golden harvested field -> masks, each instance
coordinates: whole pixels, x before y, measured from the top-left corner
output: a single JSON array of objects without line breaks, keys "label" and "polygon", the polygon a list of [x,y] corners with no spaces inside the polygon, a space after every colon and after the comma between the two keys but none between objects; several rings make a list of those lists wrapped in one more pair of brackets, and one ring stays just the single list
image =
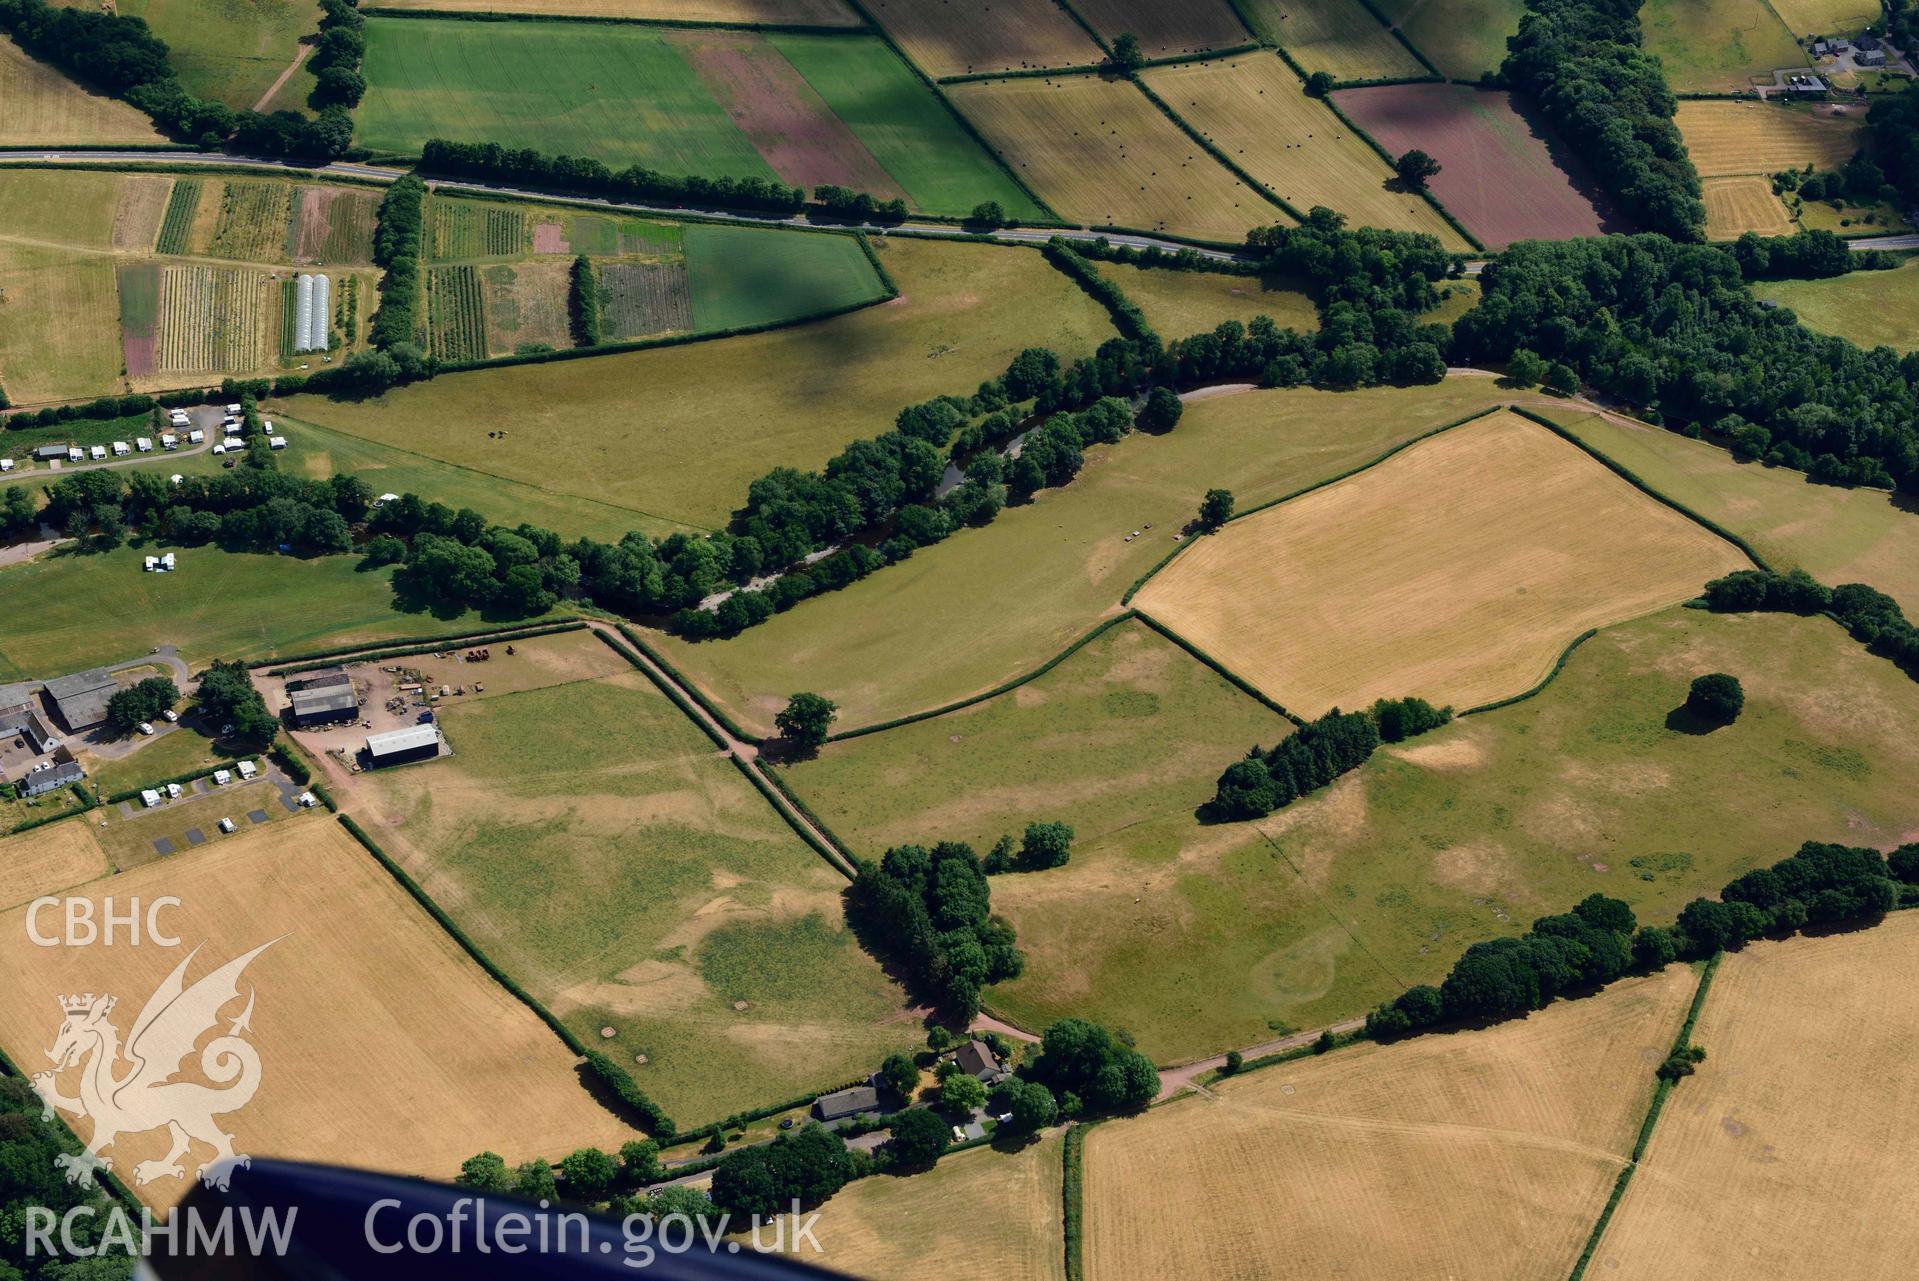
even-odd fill
[{"label": "golden harvested field", "polygon": [[1110,43],[1124,32],[1136,35],[1147,58],[1168,57],[1251,44],[1253,37],[1236,16],[1228,0],[1114,0],[1073,0],[1075,9]]},{"label": "golden harvested field", "polygon": [[[20,909],[0,917],[0,954],[11,980],[0,995],[0,1042],[18,1064],[40,1064],[59,1024],[59,994],[104,991],[121,999],[113,1021],[125,1032],[147,997],[194,946],[203,949],[186,976],[188,982],[270,940],[277,940],[245,970],[245,985],[258,988],[250,1038],[264,1065],[259,1090],[249,1105],[222,1118],[241,1152],[355,1165],[445,1179],[476,1149],[491,1148],[513,1161],[563,1153],[586,1143],[615,1148],[633,1131],[591,1099],[574,1076],[575,1059],[533,1013],[493,982],[336,822],[310,814],[262,828],[122,874],[110,883],[116,900],[174,895],[182,904],[161,919],[183,946],[37,947],[28,940]],[[110,1150],[121,1173],[166,1151],[166,1133],[124,1135]],[[169,1205],[187,1190],[186,1180],[165,1177],[137,1189],[152,1205]]]},{"label": "golden harvested field", "polygon": [[1055,0],[1002,0],[977,8],[947,0],[871,0],[869,10],[913,61],[935,77],[1031,68],[1086,65],[1100,63],[1106,54]]},{"label": "golden harvested field", "polygon": [[1654,1085],[1653,1069],[1669,1049],[1697,983],[1690,967],[1676,966],[1488,1030],[1423,1037],[1392,1046],[1368,1045],[1266,1069],[1213,1087],[1214,1098],[1195,1098],[1090,1131],[1085,1152],[1086,1274],[1090,1281],[1153,1276],[1413,1277],[1556,1281],[1566,1275],[1622,1168]]},{"label": "golden harvested field", "polygon": [[1591,1275],[1612,1278],[1738,1278],[1742,1281],[1831,1281],[1908,1275],[1919,1244],[1919,1193],[1904,1125],[1919,1103],[1919,1071],[1910,1050],[1919,1033],[1919,997],[1909,979],[1919,958],[1919,916],[1907,911],[1859,933],[1752,943],[1721,963],[1692,1038],[1709,1056],[1666,1106],[1644,1158],[1595,1255]]},{"label": "golden harvested field", "polygon": [[1240,166],[1302,212],[1320,204],[1347,214],[1350,223],[1429,233],[1453,250],[1470,247],[1421,196],[1386,189],[1394,174],[1376,152],[1323,105],[1307,97],[1298,76],[1271,52],[1259,52],[1224,61],[1150,68],[1141,74],[1146,84],[1191,125]]},{"label": "golden harvested field", "polygon": [[1707,178],[1746,174],[1767,174],[1811,163],[1820,170],[1831,169],[1849,158],[1862,142],[1863,114],[1847,114],[1836,108],[1766,105],[1755,102],[1719,100],[1681,100],[1676,117],[1688,150],[1701,176]]},{"label": "golden harvested field", "polygon": [[1240,243],[1251,228],[1289,221],[1283,212],[1226,170],[1127,81],[1081,76],[1056,80],[1044,78],[976,82],[947,86],[947,95],[1004,159],[1063,218],[1092,225],[1172,232],[1215,241]]},{"label": "golden harvested field", "polygon": [[[11,400],[20,404],[89,397],[120,390],[122,362],[115,273],[112,258],[9,242],[0,235],[0,383]],[[110,221],[113,206],[105,206]]]},{"label": "golden harvested field", "polygon": [[1359,0],[1250,0],[1246,7],[1254,20],[1309,73],[1325,70],[1339,80],[1418,76],[1429,74],[1417,59]]},{"label": "golden harvested field", "polygon": [[1707,179],[1703,183],[1703,198],[1706,206],[1708,238],[1715,240],[1732,240],[1749,231],[1765,236],[1791,235],[1795,228],[1789,212],[1772,189],[1769,179],[1755,175]]},{"label": "golden harvested field", "polygon": [[861,26],[858,16],[840,0],[490,0],[478,7],[470,0],[389,0],[385,7],[402,10],[468,10],[480,7],[486,12],[513,15],[530,14],[614,18],[634,18],[661,21],[744,23],[775,23],[836,26]]},{"label": "golden harvested field", "polygon": [[1135,604],[1300,716],[1369,704],[1376,698],[1415,695],[1462,709],[1521,693],[1545,676],[1575,635],[1695,597],[1708,579],[1750,564],[1736,548],[1641,493],[1570,444],[1518,416],[1501,412],[1423,442],[1358,475],[1228,526],[1171,563],[1135,597]]},{"label": "golden harvested field", "polygon": [[1137,267],[1118,263],[1099,263],[1097,270],[1120,287],[1143,311],[1151,325],[1165,338],[1182,337],[1213,328],[1227,319],[1246,323],[1261,315],[1269,316],[1280,326],[1314,333],[1319,323],[1316,309],[1309,296],[1284,282],[1253,277]]},{"label": "golden harvested field", "polygon": [[0,168],[0,242],[10,239],[75,248],[105,250],[112,247],[115,216],[128,175],[104,171],[66,171]]},{"label": "golden harvested field", "polygon": [[154,144],[166,141],[144,113],[118,100],[88,90],[21,50],[10,38],[0,34],[0,146],[78,145],[85,144]]},{"label": "golden harvested field", "polygon": [[128,175],[119,195],[113,224],[111,245],[114,251],[142,255],[153,252],[165,210],[173,189],[174,179],[159,175]]},{"label": "golden harvested field", "polygon": [[932,1172],[907,1178],[879,1175],[850,1184],[823,1207],[815,1233],[823,1252],[798,1256],[813,1265],[873,1281],[908,1281],[926,1276],[928,1259],[964,1259],[966,1275],[1009,1281],[1063,1281],[1062,1194],[1062,1137],[1057,1131],[1013,1155],[982,1148],[944,1158]]},{"label": "golden harvested field", "polygon": [[105,874],[109,869],[106,856],[88,823],[81,820],[57,823],[0,840],[0,907],[20,906],[39,896],[56,892]]}]

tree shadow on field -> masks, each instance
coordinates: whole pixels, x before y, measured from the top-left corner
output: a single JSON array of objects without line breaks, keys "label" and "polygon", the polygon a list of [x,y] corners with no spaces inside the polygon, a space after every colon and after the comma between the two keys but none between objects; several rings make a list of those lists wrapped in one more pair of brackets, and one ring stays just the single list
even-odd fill
[{"label": "tree shadow on field", "polygon": [[1726,727],[1726,723],[1709,719],[1698,714],[1682,703],[1667,713],[1664,724],[1668,730],[1693,736],[1703,737]]}]

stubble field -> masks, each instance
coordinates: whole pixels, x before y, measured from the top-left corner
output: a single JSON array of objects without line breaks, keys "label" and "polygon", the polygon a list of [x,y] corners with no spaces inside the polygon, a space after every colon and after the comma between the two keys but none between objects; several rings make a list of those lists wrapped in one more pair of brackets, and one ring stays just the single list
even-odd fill
[{"label": "stubble field", "polygon": [[1146,585],[1135,604],[1299,715],[1314,718],[1333,706],[1360,707],[1382,697],[1415,695],[1463,709],[1521,693],[1547,674],[1566,645],[1580,633],[1696,596],[1708,579],[1749,564],[1734,547],[1639,492],[1568,443],[1514,415],[1503,413],[1445,433],[1343,482],[1232,524],[1185,553]]},{"label": "stubble field", "polygon": [[1764,104],[1750,101],[1689,100],[1680,102],[1676,119],[1693,162],[1703,178],[1751,174],[1765,175],[1810,164],[1821,170],[1833,169],[1848,159],[1860,145],[1863,116],[1824,106]]},{"label": "stubble field", "polygon": [[1251,0],[1244,6],[1250,18],[1272,42],[1282,47],[1309,73],[1324,71],[1338,80],[1409,77],[1430,74],[1411,53],[1359,0]]},{"label": "stubble field", "polygon": [[1716,241],[1733,240],[1749,231],[1767,237],[1791,235],[1796,229],[1789,211],[1772,190],[1769,179],[1756,175],[1707,179],[1702,184],[1702,195],[1706,209],[1706,227],[1708,238]]},{"label": "stubble field", "polygon": [[[110,870],[105,853],[87,822],[64,821],[0,840],[0,908],[11,908],[103,876]],[[54,813],[55,799],[50,795],[39,809],[24,812],[24,818]]]},{"label": "stubble field", "polygon": [[1075,8],[1110,44],[1124,32],[1137,35],[1143,52],[1150,58],[1171,57],[1248,44],[1253,37],[1239,21],[1229,0],[1182,0],[1175,5],[1156,0],[1073,0]]},{"label": "stubble field", "polygon": [[948,96],[1015,171],[1063,218],[1091,225],[1162,231],[1237,245],[1253,227],[1288,221],[1284,213],[1221,166],[1129,82],[1079,76],[970,82],[947,87]]},{"label": "stubble field", "polygon": [[21,50],[10,38],[0,35],[0,102],[6,105],[0,116],[0,147],[99,144],[149,145],[165,141],[145,114],[123,102],[89,90]]},{"label": "stubble field", "polygon": [[[42,1063],[60,1019],[54,997],[69,992],[107,992],[121,998],[117,1024],[124,1029],[145,999],[195,945],[204,949],[188,972],[188,981],[270,940],[277,940],[248,967],[244,982],[258,988],[250,1038],[264,1063],[258,1094],[224,1121],[241,1152],[360,1166],[445,1179],[476,1149],[491,1148],[517,1161],[591,1143],[615,1149],[633,1131],[592,1099],[576,1078],[574,1057],[533,1013],[493,982],[336,822],[306,815],[126,873],[112,882],[116,898],[173,895],[181,904],[167,920],[183,947],[39,948],[29,941],[19,909],[6,915],[0,946],[13,981],[0,998],[0,1040],[17,1063]],[[124,1135],[111,1151],[119,1171],[164,1153],[166,1132]],[[136,1190],[152,1205],[169,1206],[188,1189],[184,1179],[162,1178]],[[75,1083],[71,1072],[59,1084],[71,1094]]]},{"label": "stubble field", "polygon": [[946,0],[873,0],[868,8],[914,62],[935,77],[1038,68],[1097,64],[1106,55],[1056,0],[1002,0],[976,9]]},{"label": "stubble field", "polygon": [[1919,1103],[1919,1077],[1908,1049],[1919,1032],[1919,1002],[1906,979],[1919,952],[1919,918],[1905,912],[1863,932],[1756,942],[1721,962],[1693,1038],[1709,1055],[1663,1113],[1645,1157],[1595,1255],[1596,1274],[1624,1278],[1737,1276],[1755,1281],[1805,1281],[1900,1274],[1919,1245],[1919,1204],[1905,1147],[1892,1128]]},{"label": "stubble field", "polygon": [[1696,985],[1690,968],[1677,966],[1493,1029],[1360,1047],[1269,1069],[1136,1119],[1098,1126],[1086,1138],[1086,1274],[1093,1279],[1146,1276],[1473,1276],[1556,1281],[1567,1273],[1628,1154],[1654,1083],[1653,1069],[1667,1051]]},{"label": "stubble field", "polygon": [[[858,16],[840,0],[487,0],[485,12],[505,14],[535,14],[603,18],[628,18],[655,21],[707,22],[743,24],[768,23],[851,27],[861,25]],[[425,11],[470,9],[473,0],[388,0],[387,8]]]},{"label": "stubble field", "polygon": [[1263,51],[1224,61],[1151,68],[1141,74],[1144,82],[1190,125],[1201,132],[1244,170],[1302,212],[1320,204],[1345,213],[1354,226],[1380,226],[1435,235],[1450,249],[1466,250],[1467,244],[1424,199],[1414,192],[1389,190],[1393,175],[1386,162],[1324,105],[1307,97],[1298,76],[1274,54]]}]

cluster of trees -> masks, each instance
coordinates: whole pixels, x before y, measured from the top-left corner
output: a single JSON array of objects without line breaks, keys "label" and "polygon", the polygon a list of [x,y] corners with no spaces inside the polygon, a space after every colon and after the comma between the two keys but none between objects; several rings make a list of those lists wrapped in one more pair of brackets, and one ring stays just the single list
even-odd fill
[{"label": "cluster of trees", "polygon": [[1705,219],[1700,183],[1674,119],[1677,103],[1658,59],[1643,50],[1637,4],[1629,0],[1530,0],[1501,71],[1508,82],[1534,99],[1548,122],[1588,163],[1613,197],[1646,227],[1680,241],[1701,240]]},{"label": "cluster of trees", "polygon": [[147,113],[167,133],[215,151],[231,142],[236,149],[253,153],[331,160],[345,153],[351,145],[352,122],[344,104],[330,103],[312,120],[289,110],[266,115],[195,97],[178,82],[169,60],[168,46],[152,33],[143,19],[92,9],[53,7],[44,0],[0,0],[0,23],[27,52]]},{"label": "cluster of trees", "polygon": [[982,864],[983,871],[990,875],[1016,871],[1037,871],[1063,866],[1068,862],[1075,833],[1072,826],[1063,822],[1034,822],[1028,824],[1017,846],[1012,835],[1003,835],[991,849]]},{"label": "cluster of trees", "polygon": [[1220,817],[1230,819],[1261,818],[1326,785],[1365,762],[1381,742],[1398,742],[1449,722],[1452,716],[1451,708],[1436,708],[1420,698],[1378,701],[1368,711],[1345,713],[1335,708],[1266,751],[1256,747],[1222,774],[1209,808]]},{"label": "cluster of trees", "polygon": [[[1904,93],[1876,97],[1867,113],[1868,136],[1873,153],[1890,184],[1907,202],[1919,202],[1919,99]],[[1919,46],[1919,5],[1910,0],[1903,0],[1893,24],[1897,32],[1897,47],[1908,52]]]},{"label": "cluster of trees", "polygon": [[1804,615],[1830,613],[1873,654],[1890,659],[1909,675],[1919,680],[1919,630],[1907,620],[1897,600],[1865,584],[1851,583],[1828,589],[1800,569],[1783,574],[1745,569],[1707,583],[1704,595],[1709,608],[1723,612],[1788,612]]},{"label": "cluster of trees", "polygon": [[123,734],[131,733],[138,725],[158,719],[180,699],[180,690],[169,677],[154,676],[143,679],[131,687],[118,691],[107,701],[106,718],[110,727]]},{"label": "cluster of trees", "polygon": [[1889,181],[1885,171],[1865,149],[1854,153],[1838,170],[1819,172],[1810,162],[1801,169],[1779,171],[1772,175],[1771,183],[1775,194],[1797,193],[1804,200],[1850,201],[1860,204],[1896,201],[1899,195],[1897,188]]},{"label": "cluster of trees", "polygon": [[1737,453],[1800,469],[1828,482],[1919,488],[1919,356],[1878,348],[1870,350],[1805,329],[1788,309],[1763,307],[1751,296],[1734,255],[1650,234],[1564,242],[1526,241],[1506,251],[1481,275],[1482,301],[1452,327],[1453,362],[1503,364],[1524,349],[1692,436],[1712,431],[1731,440]]},{"label": "cluster of trees", "polygon": [[1838,276],[1856,270],[1887,269],[1897,265],[1898,259],[1882,251],[1852,251],[1844,239],[1829,231],[1810,230],[1783,237],[1762,237],[1752,232],[1744,233],[1732,247],[1732,253],[1746,279],[1811,279]]},{"label": "cluster of trees", "polygon": [[771,1143],[743,1148],[727,1156],[714,1170],[709,1197],[721,1211],[741,1218],[777,1215],[789,1211],[796,1200],[805,1208],[821,1204],[861,1172],[841,1137],[819,1125],[809,1125],[780,1136]]},{"label": "cluster of trees", "polygon": [[[133,1260],[128,1239],[110,1228],[109,1211],[118,1204],[102,1182],[83,1187],[69,1179],[56,1158],[73,1155],[79,1148],[63,1123],[50,1112],[25,1076],[0,1077],[0,1221],[10,1226],[0,1234],[0,1277],[30,1281],[122,1281],[132,1275]],[[36,1246],[25,1230],[31,1211],[47,1210],[72,1229],[76,1255]],[[85,1258],[85,1252],[98,1250],[97,1257]]]},{"label": "cluster of trees", "polygon": [[366,85],[360,69],[365,50],[364,19],[352,0],[322,0],[318,39],[306,65],[315,76],[316,84],[309,97],[310,105],[320,110],[333,106],[349,109],[358,105],[364,95]]},{"label": "cluster of trees", "polygon": [[0,537],[11,538],[34,532],[39,527],[40,517],[37,503],[24,485],[13,485],[0,492]]},{"label": "cluster of trees", "polygon": [[247,468],[186,478],[174,485],[157,473],[98,469],[67,476],[46,487],[48,502],[41,518],[95,550],[117,546],[130,530],[187,545],[214,543],[228,550],[285,551],[310,554],[335,554],[352,550],[351,526],[366,517],[372,498],[370,486],[355,476],[337,475],[325,481],[288,475],[272,467]]},{"label": "cluster of trees", "polygon": [[[1899,882],[1885,856],[1875,849],[1807,842],[1792,856],[1769,867],[1747,872],[1724,887],[1718,900],[1696,897],[1681,910],[1675,930],[1675,953],[1683,958],[1707,955],[1770,934],[1788,934],[1809,926],[1822,926],[1875,920],[1898,904],[1901,894]],[[1905,846],[1898,855],[1908,871],[1919,846]]]},{"label": "cluster of trees", "polygon": [[954,1019],[968,1023],[979,1011],[981,991],[986,985],[1019,976],[1025,965],[1011,926],[991,915],[989,882],[973,849],[964,843],[943,842],[931,848],[910,844],[889,849],[878,864],[864,863],[846,895],[848,914],[866,945],[895,959],[907,970],[920,993]]},{"label": "cluster of trees", "polygon": [[1052,1023],[1043,1034],[1039,1055],[1026,1070],[1027,1079],[1047,1088],[1058,1101],[1061,1114],[1068,1117],[1136,1111],[1152,1102],[1160,1088],[1160,1075],[1151,1060],[1134,1049],[1125,1037],[1091,1021],[1069,1018]]},{"label": "cluster of trees", "polygon": [[[610,546],[583,539],[568,546],[557,533],[524,522],[514,527],[492,525],[477,511],[424,501],[409,493],[378,508],[367,524],[374,535],[363,548],[371,564],[401,563],[395,586],[424,598],[483,609],[501,617],[527,617],[547,612],[563,597],[594,593],[598,584],[588,576],[588,566],[609,566],[609,572],[618,573],[626,543]],[[628,534],[638,547],[645,545],[644,535]]]},{"label": "cluster of trees", "polygon": [[[240,662],[215,661],[200,677],[196,687],[196,698],[200,714],[208,724],[219,726],[222,737],[245,743],[265,744],[275,736],[279,727],[278,719],[266,706],[263,698],[253,685],[248,669]],[[229,734],[224,727],[229,725],[233,727]]]},{"label": "cluster of trees", "polygon": [[570,276],[569,306],[572,334],[577,345],[584,347],[598,346],[602,342],[601,291],[591,260],[582,254],[575,257]]},{"label": "cluster of trees", "polygon": [[493,143],[463,143],[434,139],[424,144],[419,169],[432,175],[585,193],[621,200],[655,203],[677,203],[750,209],[788,216],[801,212],[806,206],[806,190],[757,178],[710,178],[661,174],[638,163],[616,172],[597,159],[547,154],[530,149],[507,148]]},{"label": "cluster of trees", "polygon": [[464,1161],[454,1182],[483,1193],[513,1194],[531,1200],[564,1201],[583,1206],[601,1204],[620,1192],[644,1186],[663,1176],[656,1143],[649,1140],[632,1140],[622,1146],[617,1157],[595,1147],[580,1148],[561,1161],[557,1178],[553,1166],[544,1159],[533,1159],[511,1168],[499,1154],[487,1150]]},{"label": "cluster of trees", "polygon": [[910,213],[903,198],[897,196],[882,202],[869,192],[859,191],[837,185],[827,184],[814,187],[813,195],[815,202],[831,215],[853,221],[896,224],[905,220]]},{"label": "cluster of trees", "polygon": [[373,248],[374,262],[385,270],[380,282],[380,305],[372,320],[369,337],[374,346],[388,351],[400,345],[413,345],[420,330],[418,310],[422,289],[423,226],[425,183],[411,172],[396,180],[386,191],[379,206]]}]

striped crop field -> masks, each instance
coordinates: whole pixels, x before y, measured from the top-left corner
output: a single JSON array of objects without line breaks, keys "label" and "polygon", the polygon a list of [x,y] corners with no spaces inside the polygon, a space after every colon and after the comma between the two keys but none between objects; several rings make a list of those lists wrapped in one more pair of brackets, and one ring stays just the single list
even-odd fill
[{"label": "striped crop field", "polygon": [[428,276],[429,354],[444,360],[456,361],[480,359],[487,355],[485,306],[480,276],[476,268],[469,265],[433,268]]},{"label": "striped crop field", "polygon": [[266,273],[242,268],[218,268],[194,265],[166,266],[160,304],[158,367],[163,372],[196,373],[238,373],[254,371],[267,363],[269,337],[279,338],[275,304],[278,297]]},{"label": "striped crop field", "polygon": [[613,262],[600,267],[599,278],[604,298],[602,310],[610,337],[624,339],[691,330],[693,321],[688,275],[684,262],[665,263]]},{"label": "striped crop field", "polygon": [[222,203],[207,252],[212,256],[245,261],[280,261],[284,256],[292,210],[292,188],[284,184],[230,181],[223,184]]},{"label": "striped crop field", "polygon": [[317,264],[370,264],[379,198],[375,193],[328,187],[302,187],[288,231],[289,255],[296,262]]},{"label": "striped crop field", "polygon": [[516,207],[461,201],[435,200],[432,206],[429,249],[430,256],[444,261],[486,256],[514,255],[524,251],[528,244],[525,214]]},{"label": "striped crop field", "polygon": [[161,277],[159,264],[148,261],[119,266],[116,271],[123,353],[128,378],[148,377],[156,372],[157,338]]},{"label": "striped crop field", "polygon": [[185,254],[188,249],[191,231],[204,186],[198,179],[180,179],[175,182],[169,197],[156,245],[156,251],[162,254]]}]

